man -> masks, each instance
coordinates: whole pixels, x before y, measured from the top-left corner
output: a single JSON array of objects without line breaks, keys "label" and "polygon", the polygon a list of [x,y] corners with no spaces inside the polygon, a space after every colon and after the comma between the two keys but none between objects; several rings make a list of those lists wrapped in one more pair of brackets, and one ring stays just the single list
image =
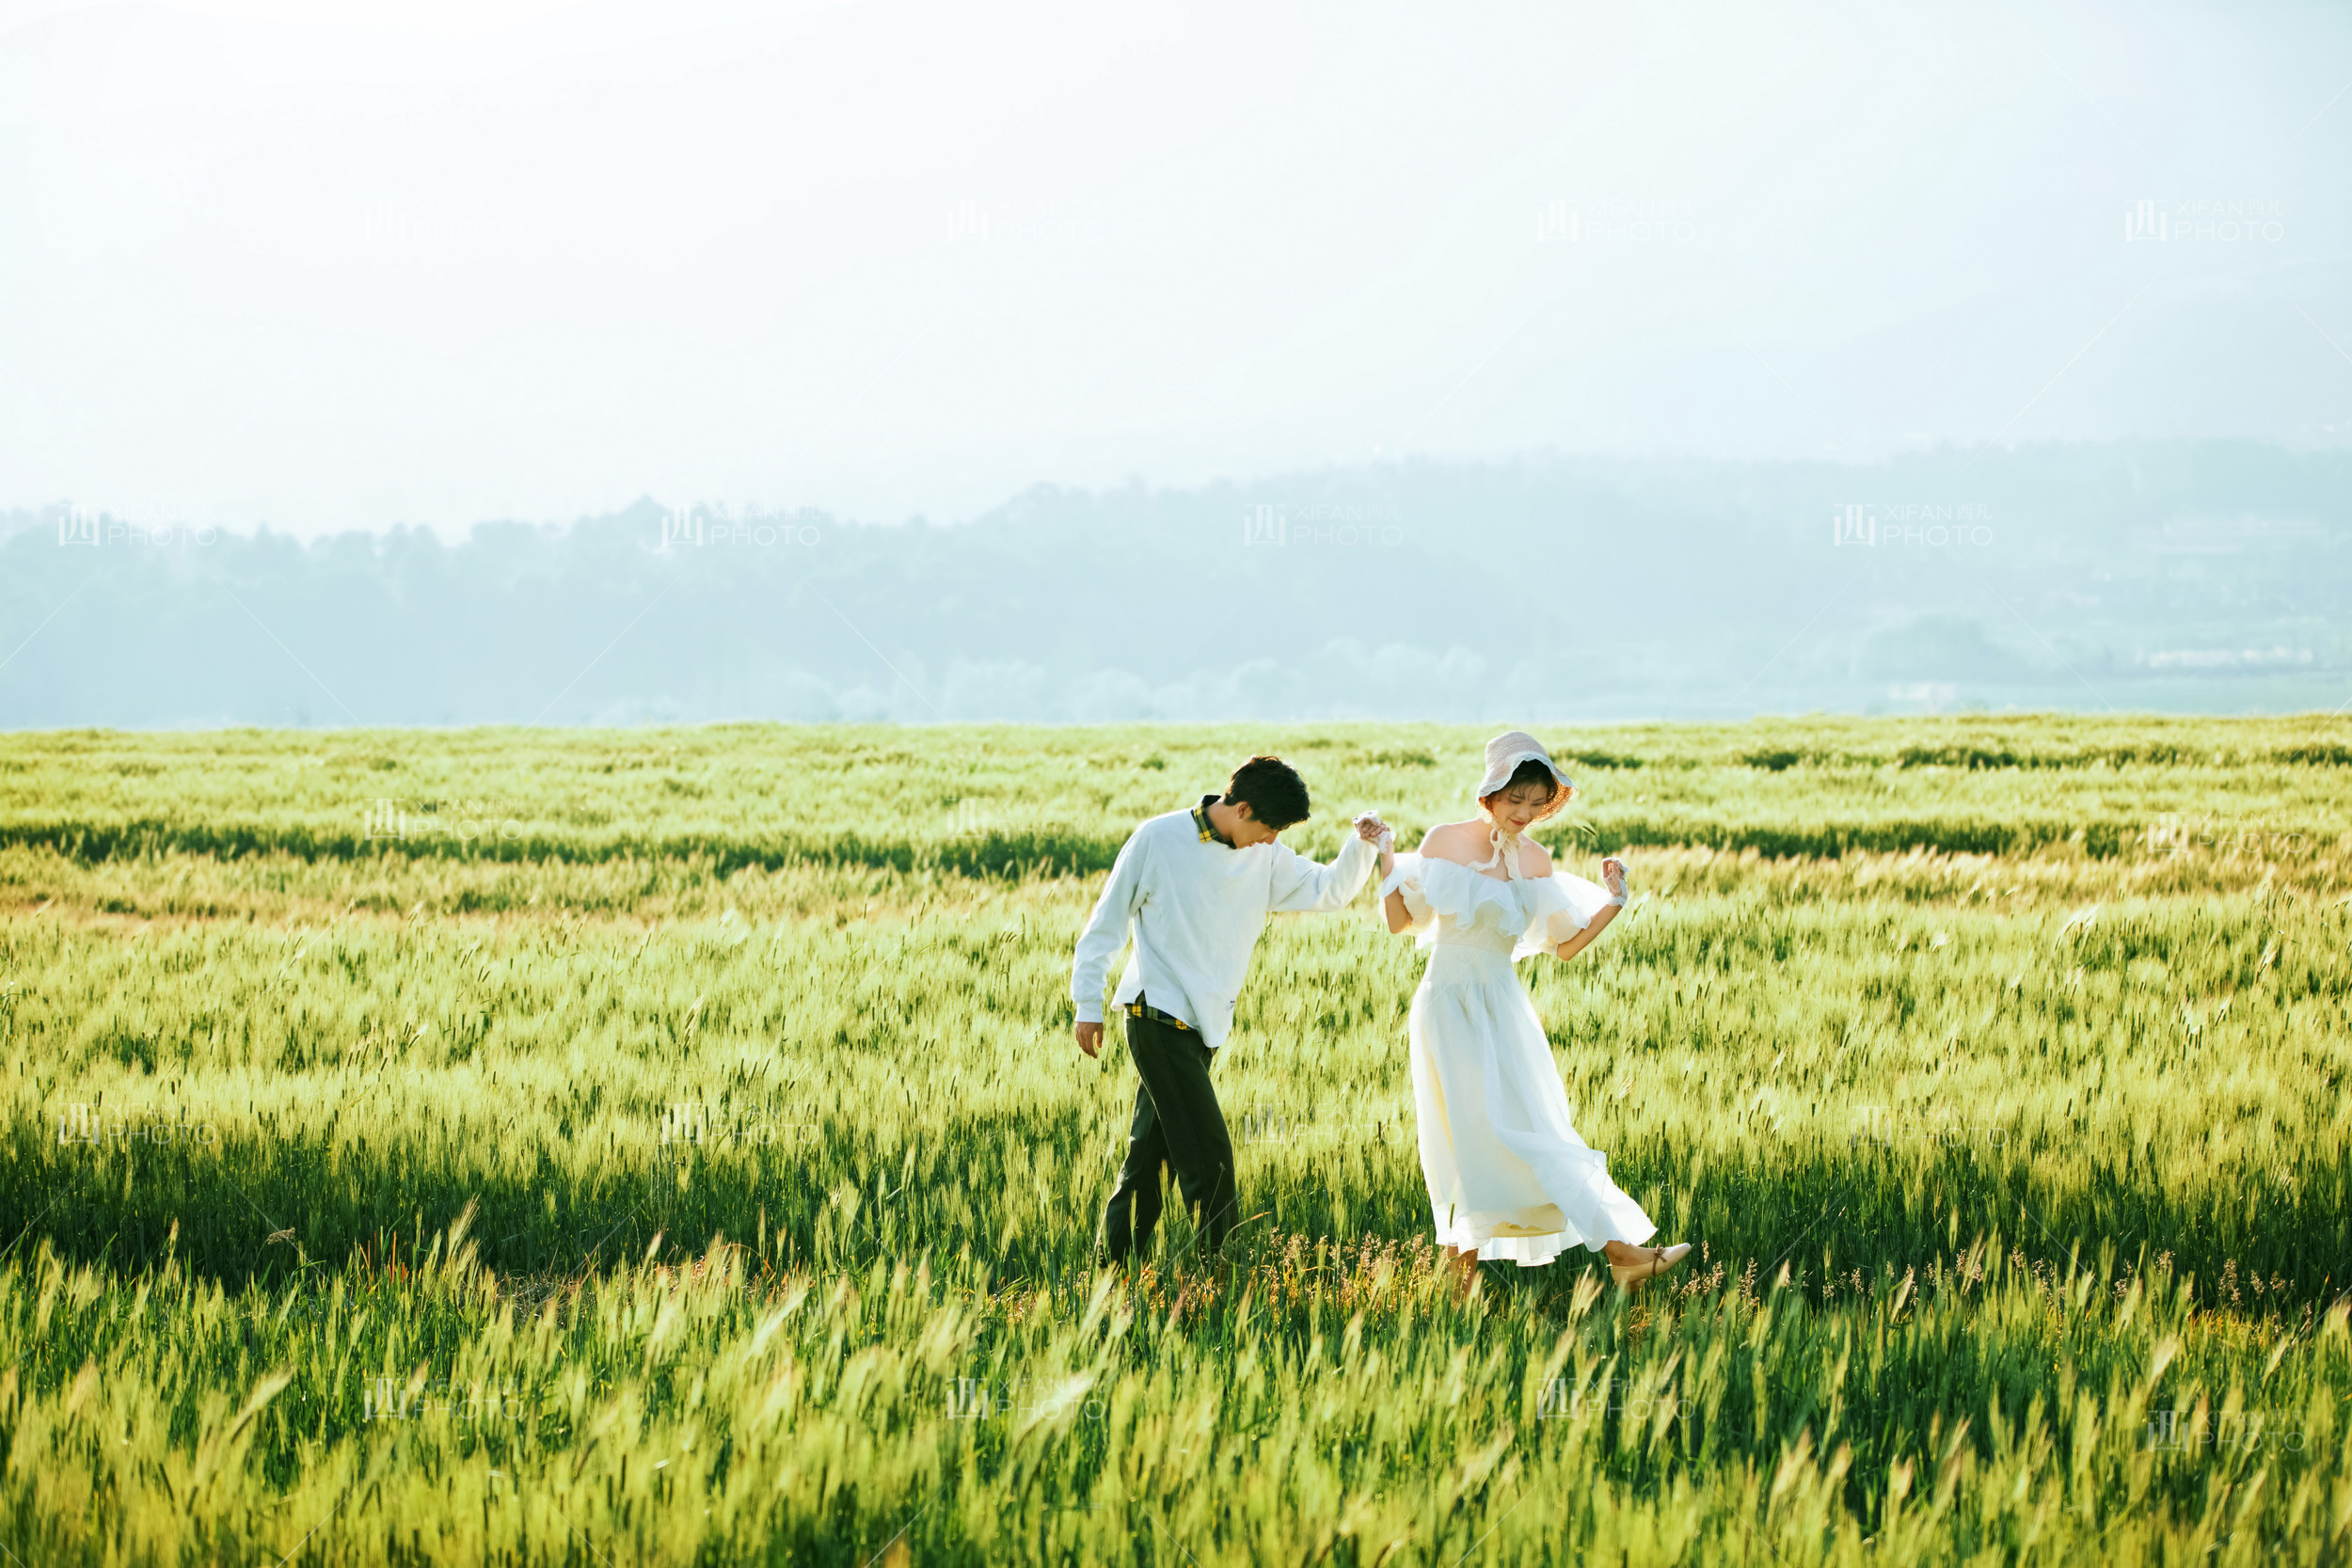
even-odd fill
[{"label": "man", "polygon": [[1353,898],[1371,870],[1385,825],[1372,813],[1357,819],[1357,832],[1329,866],[1319,865],[1279,843],[1278,834],[1310,816],[1309,793],[1296,772],[1277,757],[1261,754],[1235,769],[1223,794],[1143,822],[1124,846],[1076,948],[1072,983],[1079,1049],[1095,1057],[1103,1037],[1103,988],[1109,963],[1132,934],[1136,949],[1113,1002],[1126,1015],[1125,1035],[1139,1079],[1127,1154],[1105,1215],[1105,1247],[1110,1261],[1120,1263],[1148,1241],[1162,1210],[1160,1166],[1172,1164],[1184,1203],[1199,1213],[1204,1248],[1214,1256],[1237,1217],[1233,1149],[1209,1075],[1215,1055],[1226,1037],[1252,951],[1269,912],[1339,910]]}]

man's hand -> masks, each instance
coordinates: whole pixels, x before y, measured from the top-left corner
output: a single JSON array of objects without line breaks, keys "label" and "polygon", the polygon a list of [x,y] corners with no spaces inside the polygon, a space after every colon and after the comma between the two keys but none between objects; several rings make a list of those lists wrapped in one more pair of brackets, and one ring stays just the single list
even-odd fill
[{"label": "man's hand", "polygon": [[1376,813],[1368,812],[1355,818],[1354,825],[1357,834],[1361,840],[1379,846],[1385,837],[1392,844],[1392,836],[1389,828]]},{"label": "man's hand", "polygon": [[1103,1038],[1104,1025],[1101,1022],[1080,1022],[1075,1024],[1075,1037],[1079,1048],[1089,1059],[1096,1058]]}]

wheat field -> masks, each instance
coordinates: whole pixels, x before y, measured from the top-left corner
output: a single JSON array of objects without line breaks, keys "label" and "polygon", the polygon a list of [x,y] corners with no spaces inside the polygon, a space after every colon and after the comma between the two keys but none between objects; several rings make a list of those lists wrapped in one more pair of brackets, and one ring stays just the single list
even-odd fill
[{"label": "wheat field", "polygon": [[1104,872],[1134,821],[1195,800],[1251,751],[1280,750],[1307,775],[1317,815],[1289,840],[1327,859],[1354,811],[1380,808],[1407,840],[1467,811],[1484,731],[1421,725],[47,733],[0,736],[0,1015],[10,1157],[0,1179],[0,1544],[20,1563],[1867,1563],[2346,1561],[2352,1527],[2352,1175],[2345,1141],[2352,731],[2325,720],[1965,719],[1538,728],[1584,792],[1542,835],[1571,868],[1623,854],[1636,903],[1574,964],[1523,964],[1585,1136],[1672,1237],[1705,1248],[1673,1285],[1624,1298],[1579,1253],[1546,1270],[1492,1269],[1461,1303],[1432,1259],[1405,1070],[1405,1020],[1421,957],[1357,905],[1269,927],[1216,1079],[1239,1148],[1244,1214],[1221,1273],[1194,1257],[1175,1210],[1144,1267],[1101,1273],[1095,1241],[1135,1088],[1119,1049],[1089,1064],[1069,1041],[1068,955]]}]

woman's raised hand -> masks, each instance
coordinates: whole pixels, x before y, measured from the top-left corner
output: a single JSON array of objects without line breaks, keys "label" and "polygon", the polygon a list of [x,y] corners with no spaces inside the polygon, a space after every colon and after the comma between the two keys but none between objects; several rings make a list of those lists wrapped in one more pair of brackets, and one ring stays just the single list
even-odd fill
[{"label": "woman's raised hand", "polygon": [[1625,878],[1626,868],[1622,861],[1613,856],[1604,859],[1601,866],[1604,883],[1613,895],[1621,898],[1627,895]]},{"label": "woman's raised hand", "polygon": [[1358,836],[1366,842],[1383,847],[1393,842],[1392,832],[1377,814],[1368,812],[1354,818],[1354,826]]}]

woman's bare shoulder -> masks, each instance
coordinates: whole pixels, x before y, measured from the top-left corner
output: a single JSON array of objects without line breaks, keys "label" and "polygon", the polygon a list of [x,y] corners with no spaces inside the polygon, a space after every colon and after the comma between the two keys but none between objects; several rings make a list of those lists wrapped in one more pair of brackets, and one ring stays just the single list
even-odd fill
[{"label": "woman's bare shoulder", "polygon": [[1525,852],[1521,863],[1522,870],[1534,878],[1549,878],[1553,874],[1554,864],[1549,850],[1530,836],[1524,842]]},{"label": "woman's bare shoulder", "polygon": [[1445,860],[1467,865],[1483,857],[1488,847],[1487,830],[1482,821],[1467,821],[1434,826],[1427,832],[1419,851],[1423,857]]}]

